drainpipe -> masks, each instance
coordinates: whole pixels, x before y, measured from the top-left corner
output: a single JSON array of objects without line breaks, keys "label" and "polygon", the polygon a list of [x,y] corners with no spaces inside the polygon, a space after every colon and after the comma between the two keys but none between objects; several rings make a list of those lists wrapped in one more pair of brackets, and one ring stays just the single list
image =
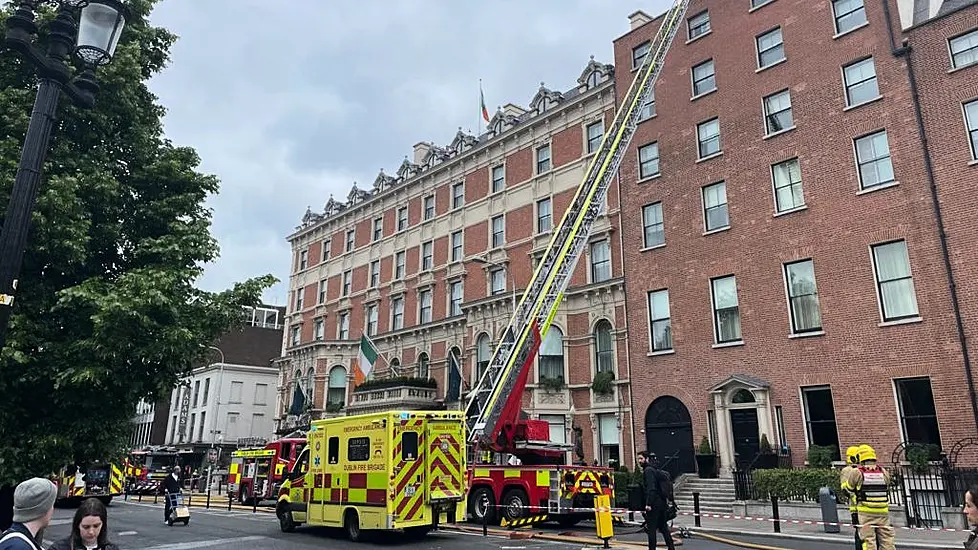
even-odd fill
[{"label": "drainpipe", "polygon": [[943,261],[946,273],[961,351],[963,356],[964,367],[975,426],[978,430],[978,397],[975,390],[971,362],[966,337],[949,250],[941,206],[933,170],[933,165],[922,115],[917,83],[912,60],[911,49],[908,39],[904,38],[900,47],[897,48],[889,0],[882,1],[892,56],[905,59],[917,127],[923,154],[924,164],[930,190],[932,206],[937,223]]}]

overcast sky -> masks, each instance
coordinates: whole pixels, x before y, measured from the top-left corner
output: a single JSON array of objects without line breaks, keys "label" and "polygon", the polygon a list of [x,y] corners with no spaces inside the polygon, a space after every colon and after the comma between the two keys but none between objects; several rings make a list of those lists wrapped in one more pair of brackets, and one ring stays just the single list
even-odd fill
[{"label": "overcast sky", "polygon": [[208,202],[214,210],[213,233],[221,245],[221,259],[208,267],[200,287],[220,291],[236,281],[270,272],[283,281],[264,295],[267,302],[285,305],[291,253],[286,238],[294,230],[308,206],[320,212],[331,193],[344,202],[354,180],[369,189],[380,168],[391,174],[419,140],[448,145],[459,126],[473,131],[479,116],[479,78],[490,110],[509,102],[526,107],[543,80],[548,87],[563,90],[574,86],[590,55],[605,63],[613,62],[612,40],[628,31],[627,15],[640,8],[655,16],[669,7],[669,0],[650,0],[641,4],[604,0],[353,0],[162,0],[151,17],[152,24],[166,27],[177,35],[170,66],[149,84],[167,110],[166,133],[177,144],[195,147],[202,158],[202,170],[220,177],[221,193]]}]

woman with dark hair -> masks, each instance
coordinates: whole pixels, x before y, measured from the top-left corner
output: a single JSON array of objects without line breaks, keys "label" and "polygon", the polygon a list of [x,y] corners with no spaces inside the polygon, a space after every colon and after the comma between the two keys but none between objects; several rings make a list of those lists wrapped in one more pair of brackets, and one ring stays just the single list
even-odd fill
[{"label": "woman with dark hair", "polygon": [[971,526],[976,528],[972,532],[969,538],[964,544],[966,550],[978,550],[978,485],[971,485],[965,495],[965,502],[963,512],[967,516],[967,521]]},{"label": "woman with dark hair", "polygon": [[96,498],[89,498],[82,502],[75,514],[70,535],[66,538],[54,543],[48,550],[119,550],[117,546],[107,540],[108,529],[107,524],[107,511],[105,505]]}]

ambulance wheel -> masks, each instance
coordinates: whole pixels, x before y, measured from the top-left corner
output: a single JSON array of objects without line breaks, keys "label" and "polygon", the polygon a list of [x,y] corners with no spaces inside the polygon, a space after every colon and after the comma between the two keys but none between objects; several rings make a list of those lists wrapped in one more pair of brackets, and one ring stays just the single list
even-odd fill
[{"label": "ambulance wheel", "polygon": [[529,500],[527,494],[521,489],[511,489],[503,496],[502,503],[502,513],[506,519],[510,521],[518,519],[528,514],[526,511],[529,505]]},{"label": "ambulance wheel", "polygon": [[[484,514],[486,517],[486,522],[490,524],[494,524],[496,520],[496,514],[495,501],[493,493],[488,487],[481,487],[472,492],[468,500],[469,504],[468,516],[475,523],[482,524]],[[482,505],[484,496],[487,500],[488,504],[488,510]]]},{"label": "ambulance wheel", "polygon": [[357,512],[353,510],[348,510],[345,515],[344,524],[348,537],[353,542],[360,542],[363,538],[363,534],[360,528],[359,520]]},{"label": "ambulance wheel", "polygon": [[280,524],[281,531],[287,533],[294,532],[296,528],[296,524],[287,504],[283,504],[278,507],[277,513]]}]

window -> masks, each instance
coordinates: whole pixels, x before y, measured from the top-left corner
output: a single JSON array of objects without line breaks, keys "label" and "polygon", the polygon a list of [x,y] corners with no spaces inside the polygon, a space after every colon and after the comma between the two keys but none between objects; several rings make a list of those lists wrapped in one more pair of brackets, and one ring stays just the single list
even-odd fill
[{"label": "window", "polygon": [[550,197],[537,201],[537,233],[544,233],[549,232],[552,228],[552,203]]},{"label": "window", "polygon": [[550,145],[549,144],[539,147],[536,151],[536,164],[537,174],[545,173],[551,169],[551,152]]},{"label": "window", "polygon": [[300,251],[299,256],[299,270],[305,270],[308,266],[308,251],[309,250],[305,249]]},{"label": "window", "polygon": [[880,96],[877,77],[873,58],[869,57],[860,61],[855,62],[844,67],[843,72],[846,96],[846,107],[852,107],[875,99]]},{"label": "window", "polygon": [[953,68],[959,68],[978,63],[978,30],[974,30],[963,35],[950,39],[949,44],[951,55],[951,64]]},{"label": "window", "polygon": [[197,408],[199,401],[200,385],[200,380],[196,380],[194,385],[193,400],[192,407]]},{"label": "window", "polygon": [[655,91],[653,87],[649,97],[643,105],[640,112],[639,121],[640,122],[650,119],[656,115],[656,108]]},{"label": "window", "polygon": [[314,321],[314,338],[317,340],[323,340],[325,335],[324,334],[324,318],[319,318]]},{"label": "window", "polygon": [[449,284],[449,316],[457,316],[462,314],[463,289],[461,281],[454,281]]},{"label": "window", "polygon": [[429,289],[419,290],[419,323],[423,324],[426,323],[430,323],[432,319],[432,291]]},{"label": "window", "polygon": [[648,54],[650,50],[651,45],[650,41],[646,41],[632,49],[632,69],[635,69],[641,66],[645,58]]},{"label": "window", "polygon": [[820,308],[814,271],[813,260],[807,259],[784,264],[784,272],[789,304],[791,331],[794,334],[808,333],[822,330],[822,324],[820,316]]},{"label": "window", "polygon": [[639,168],[639,179],[649,178],[660,174],[659,163],[659,150],[657,141],[638,148]]},{"label": "window", "polygon": [[855,140],[856,158],[859,171],[860,188],[864,190],[894,182],[895,178],[888,143],[888,136],[885,130],[880,131]]},{"label": "window", "polygon": [[331,240],[327,239],[328,240],[323,241],[321,247],[321,261],[324,262],[329,260],[331,251]]},{"label": "window", "polygon": [[540,414],[539,419],[548,423],[549,427],[549,437],[551,442],[561,444],[566,444],[566,423],[565,416],[560,414],[554,415]]},{"label": "window", "polygon": [[709,15],[708,11],[704,11],[688,19],[688,36],[689,40],[702,36],[710,32],[711,28]]},{"label": "window", "polygon": [[489,274],[490,278],[490,293],[493,295],[499,294],[505,292],[506,288],[506,276],[504,268],[496,268],[491,270]]},{"label": "window", "polygon": [[832,4],[836,34],[842,34],[848,32],[868,22],[867,21],[863,0],[833,0]]},{"label": "window", "polygon": [[799,160],[795,158],[771,166],[776,206],[776,212],[781,213],[800,208],[805,205]]},{"label": "window", "polygon": [[422,244],[421,252],[422,258],[422,271],[430,271],[433,267],[433,241],[427,241]]},{"label": "window", "polygon": [[301,288],[296,290],[296,306],[295,311],[301,311],[304,306],[304,294],[305,288]]},{"label": "window", "polygon": [[496,193],[502,191],[505,187],[505,168],[503,165],[499,165],[492,168],[492,193]]},{"label": "window", "polygon": [[423,200],[424,220],[428,220],[432,219],[435,215],[435,199],[434,195],[428,195]]},{"label": "window", "polygon": [[965,120],[965,124],[967,131],[969,140],[972,160],[978,160],[978,100],[974,100],[964,105]]},{"label": "window", "polygon": [[327,403],[334,404],[343,405],[346,399],[347,381],[347,373],[345,368],[341,366],[334,366],[329,372],[328,378]]},{"label": "window", "polygon": [[610,464],[613,466],[620,460],[619,431],[618,421],[615,413],[606,413],[596,415],[598,420],[598,434],[600,446],[600,458],[601,464]]},{"label": "window", "polygon": [[463,252],[463,232],[461,230],[451,233],[451,262],[458,262],[462,260]]},{"label": "window", "polygon": [[294,346],[300,343],[300,325],[293,325],[290,329],[290,343]]},{"label": "window", "polygon": [[595,344],[595,360],[596,372],[614,372],[614,344],[611,324],[606,320],[602,320],[597,323],[594,330]]},{"label": "window", "polygon": [[698,149],[699,159],[704,159],[713,155],[719,154],[721,150],[720,133],[719,118],[714,118],[697,125]]},{"label": "window", "polygon": [[339,314],[338,325],[338,340],[345,340],[349,339],[349,312],[343,312]]},{"label": "window", "polygon": [[605,281],[611,278],[611,267],[610,246],[608,240],[601,240],[590,245],[591,273],[591,282],[594,283]]},{"label": "window", "polygon": [[231,381],[229,403],[233,403],[238,404],[242,403],[243,395],[243,389],[244,383],[241,381]]},{"label": "window", "polygon": [[709,92],[716,90],[715,69],[714,59],[710,59],[693,67],[691,72],[692,78],[692,89],[694,98]]},{"label": "window", "polygon": [[318,301],[317,303],[321,305],[325,303],[327,295],[327,289],[328,287],[327,280],[324,279],[319,282],[318,297]]},{"label": "window", "polygon": [[461,208],[464,204],[464,183],[459,182],[452,186],[452,208],[455,209]]},{"label": "window", "polygon": [[918,309],[906,241],[900,240],[883,244],[872,246],[873,259],[877,290],[884,322],[916,317],[918,313]]},{"label": "window", "polygon": [[394,280],[401,280],[405,277],[406,261],[406,252],[402,250],[397,252],[395,255]]},{"label": "window", "polygon": [[702,189],[703,195],[706,232],[712,231],[724,228],[729,226],[729,218],[727,206],[727,200],[725,188],[725,182],[720,182],[706,186]]},{"label": "window", "polygon": [[398,208],[397,213],[397,230],[401,231],[405,230],[408,226],[408,206]]},{"label": "window", "polygon": [[832,460],[840,460],[838,434],[831,389],[825,385],[820,387],[802,387],[802,393],[807,435],[809,446],[825,446],[834,448]]},{"label": "window", "polygon": [[351,229],[346,232],[345,248],[345,252],[349,252],[353,250],[354,246],[355,238],[355,229]]},{"label": "window", "polygon": [[790,93],[788,89],[783,91],[773,94],[764,98],[763,103],[766,132],[768,135],[783,131],[792,128],[794,124],[792,107]]},{"label": "window", "polygon": [[503,246],[505,238],[505,223],[503,214],[491,218],[491,224],[492,228],[491,233],[491,248],[497,248]]},{"label": "window", "polygon": [[373,260],[370,265],[370,283],[371,287],[375,287],[379,285],[380,281],[380,260]]},{"label": "window", "polygon": [[418,364],[418,377],[424,379],[428,379],[430,374],[429,363],[429,358],[427,354],[423,352],[419,355]]},{"label": "window", "polygon": [[774,0],[751,0],[751,7],[752,9],[760,7],[773,1]]},{"label": "window", "polygon": [[587,138],[587,153],[592,153],[597,151],[603,136],[603,121],[599,121],[586,126]]},{"label": "window", "polygon": [[342,296],[347,296],[351,293],[352,279],[352,270],[348,270],[343,273],[342,290]]},{"label": "window", "polygon": [[383,218],[382,217],[374,219],[373,224],[373,233],[372,235],[373,241],[379,241],[383,236]]},{"label": "window", "polygon": [[392,324],[392,330],[398,330],[403,328],[404,314],[404,300],[402,296],[399,296],[391,299]]},{"label": "window", "polygon": [[558,327],[551,325],[542,342],[539,349],[539,377],[541,380],[546,379],[564,381],[564,359],[563,336],[561,331]]},{"label": "window", "polygon": [[357,437],[348,439],[347,460],[354,462],[367,461],[370,459],[370,437]]},{"label": "window", "polygon": [[717,344],[741,341],[741,331],[738,299],[735,275],[711,279],[711,286],[714,315],[714,321]]},{"label": "window", "polygon": [[477,378],[481,379],[487,368],[491,359],[492,351],[489,335],[483,334],[478,337],[477,344],[476,358],[477,360]]},{"label": "window", "polygon": [[372,336],[377,333],[378,325],[378,308],[377,304],[372,304],[367,306],[366,311],[366,331],[368,336]]},{"label": "window", "polygon": [[202,403],[206,406],[209,402],[208,400],[209,394],[210,378],[206,378],[205,381],[203,395]]},{"label": "window", "polygon": [[781,27],[772,30],[757,36],[756,41],[758,60],[758,68],[764,68],[770,66],[785,59],[782,31]]},{"label": "window", "polygon": [[268,384],[257,383],[255,386],[254,403],[256,405],[262,406],[267,405],[267,396]]},{"label": "window", "polygon": [[649,248],[665,244],[663,215],[661,202],[657,202],[652,204],[644,206],[643,211],[644,240],[643,244],[645,248]]},{"label": "window", "polygon": [[650,347],[652,352],[671,350],[673,347],[669,298],[668,289],[648,292],[648,302],[650,333]]},{"label": "window", "polygon": [[941,443],[936,410],[930,378],[923,378],[895,379],[901,425],[905,442],[921,445],[935,445],[941,448]]}]

